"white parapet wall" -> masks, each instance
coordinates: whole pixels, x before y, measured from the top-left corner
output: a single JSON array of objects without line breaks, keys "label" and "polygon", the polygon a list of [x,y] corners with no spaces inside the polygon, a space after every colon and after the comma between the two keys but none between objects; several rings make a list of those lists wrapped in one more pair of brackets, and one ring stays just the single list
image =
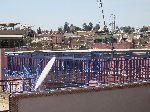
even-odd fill
[{"label": "white parapet wall", "polygon": [[146,83],[142,84],[136,84],[113,86],[113,85],[94,88],[78,89],[69,90],[59,91],[51,93],[37,93],[17,94],[12,96],[10,100],[10,108],[11,112],[150,112],[150,85],[149,83]]}]

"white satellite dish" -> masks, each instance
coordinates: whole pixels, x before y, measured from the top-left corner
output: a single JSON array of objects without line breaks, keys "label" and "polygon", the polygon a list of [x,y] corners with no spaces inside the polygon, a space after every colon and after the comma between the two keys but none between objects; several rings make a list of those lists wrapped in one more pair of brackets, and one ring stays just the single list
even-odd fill
[{"label": "white satellite dish", "polygon": [[36,83],[35,88],[35,92],[37,90],[44,80],[48,74],[53,65],[55,61],[56,57],[52,57],[52,58],[47,64],[43,70],[39,78]]}]

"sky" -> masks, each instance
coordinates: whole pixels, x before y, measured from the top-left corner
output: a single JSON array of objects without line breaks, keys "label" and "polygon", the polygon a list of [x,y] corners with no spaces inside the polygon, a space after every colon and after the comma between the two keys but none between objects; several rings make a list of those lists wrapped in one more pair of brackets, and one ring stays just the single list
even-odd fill
[{"label": "sky", "polygon": [[[67,22],[74,25],[82,27],[82,24],[92,22],[94,25],[100,22],[101,25],[103,21],[102,18],[101,10],[99,9],[99,5],[96,0],[0,0],[0,22],[19,22],[22,24],[26,24],[34,26],[34,28],[36,28],[40,27],[45,30],[55,29],[55,30],[59,27],[63,26],[65,22]],[[110,15],[112,14],[116,15],[116,25],[120,27],[123,26],[132,26],[138,28],[138,27],[142,27],[143,25],[147,26],[150,25],[150,0],[102,0],[103,2],[103,7],[107,26],[110,23],[111,19]]]}]

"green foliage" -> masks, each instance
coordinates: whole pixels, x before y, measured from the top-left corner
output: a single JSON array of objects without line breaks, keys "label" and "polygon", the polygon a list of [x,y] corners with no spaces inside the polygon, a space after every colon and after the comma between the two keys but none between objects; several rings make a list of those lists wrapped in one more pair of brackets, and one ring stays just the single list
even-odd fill
[{"label": "green foliage", "polygon": [[75,26],[75,31],[80,31],[83,30],[79,27]]},{"label": "green foliage", "polygon": [[70,31],[69,23],[67,22],[65,22],[64,27],[64,32],[65,32],[69,33]]},{"label": "green foliage", "polygon": [[40,27],[37,29],[37,33],[40,34],[42,33],[42,31]]},{"label": "green foliage", "polygon": [[97,31],[100,29],[100,25],[99,24],[95,24],[97,25],[93,28],[96,32]]},{"label": "green foliage", "polygon": [[88,31],[91,31],[93,28],[93,23],[91,21],[88,26]]},{"label": "green foliage", "polygon": [[122,30],[123,30],[124,33],[126,33],[130,34],[134,32],[135,30],[135,28],[134,27],[126,26],[124,27],[119,28]]},{"label": "green foliage", "polygon": [[83,25],[83,30],[86,31],[88,31],[88,25],[86,23],[83,23],[82,27]]},{"label": "green foliage", "polygon": [[148,27],[144,26],[140,29],[140,32],[144,32],[148,31]]},{"label": "green foliage", "polygon": [[58,30],[58,32],[62,33],[63,32],[63,28],[61,27],[59,27]]},{"label": "green foliage", "polygon": [[93,28],[93,23],[91,22],[87,25],[86,23],[83,23],[82,27],[83,25],[83,30],[86,31],[91,31]]}]

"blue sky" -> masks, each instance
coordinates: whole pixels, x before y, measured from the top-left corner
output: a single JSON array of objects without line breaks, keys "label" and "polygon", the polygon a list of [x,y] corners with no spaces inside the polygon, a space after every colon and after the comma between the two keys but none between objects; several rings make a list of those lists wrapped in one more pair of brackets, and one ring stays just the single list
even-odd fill
[{"label": "blue sky", "polygon": [[[28,24],[33,25],[36,27],[35,28],[39,26],[44,29],[56,29],[64,24],[66,21],[75,25],[80,26],[85,22],[87,23],[91,22],[94,24],[98,23],[100,20],[102,23],[102,17],[97,0],[0,0],[0,22],[19,22],[23,24]],[[128,26],[128,25],[136,27],[140,27],[144,25],[150,25],[150,0],[103,0],[104,10],[106,21],[108,25],[110,22],[110,14],[116,14],[117,26]]]}]

